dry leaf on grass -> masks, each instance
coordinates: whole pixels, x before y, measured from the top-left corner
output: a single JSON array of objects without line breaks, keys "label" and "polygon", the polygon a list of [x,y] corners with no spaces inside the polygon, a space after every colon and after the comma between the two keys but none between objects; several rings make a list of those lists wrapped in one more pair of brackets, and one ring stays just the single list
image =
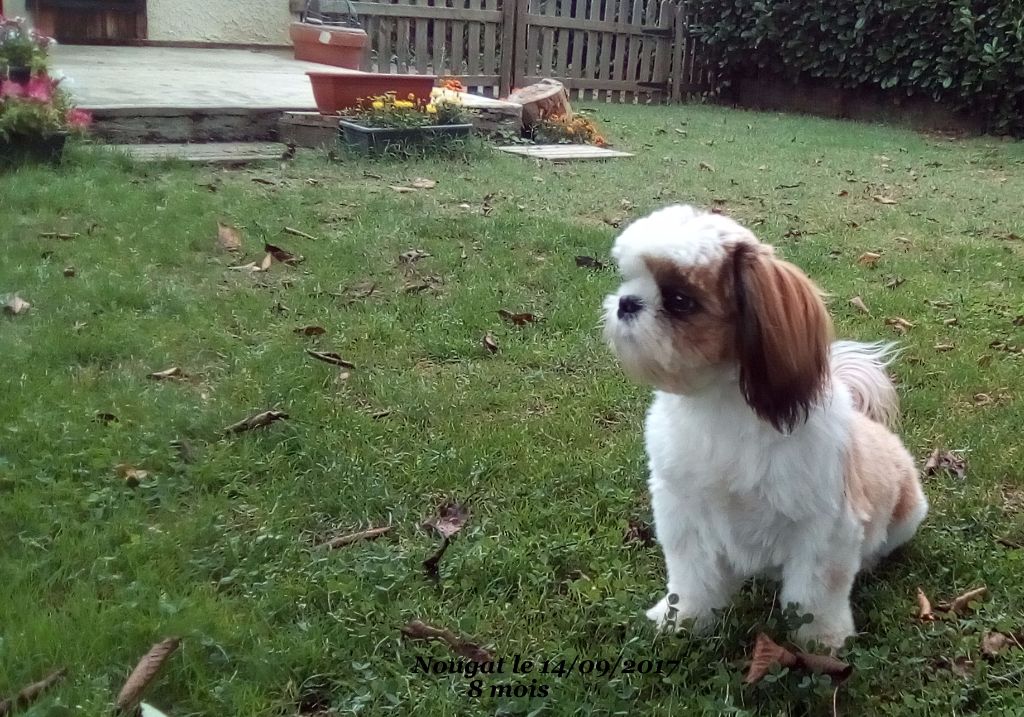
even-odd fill
[{"label": "dry leaf on grass", "polygon": [[947,352],[951,351],[955,349],[955,345],[946,343],[940,343],[934,345],[933,349],[937,352]]},{"label": "dry leaf on grass", "polygon": [[1016,641],[1012,637],[1000,632],[988,632],[983,637],[981,643],[981,650],[984,655],[989,658],[995,658],[1009,647],[1016,645]]},{"label": "dry leaf on grass", "polygon": [[966,460],[956,452],[935,448],[925,462],[923,469],[926,476],[933,476],[937,475],[941,472],[948,472],[954,475],[961,480],[965,478],[966,470]]},{"label": "dry leaf on grass", "polygon": [[322,326],[314,325],[310,325],[308,326],[300,327],[293,330],[294,333],[306,336],[319,336],[325,334],[326,330]]},{"label": "dry leaf on grass", "polygon": [[423,567],[428,577],[436,582],[440,582],[440,576],[439,567],[440,561],[451,543],[450,537],[444,537],[441,544],[434,553],[422,562]]},{"label": "dry leaf on grass", "polygon": [[497,312],[500,317],[516,326],[522,326],[538,321],[537,317],[531,313],[514,313],[504,309],[501,309]]},{"label": "dry leaf on grass", "polygon": [[77,273],[76,269],[72,266],[68,266],[63,269],[63,276],[67,278],[74,278]]},{"label": "dry leaf on grass", "polygon": [[980,601],[988,592],[986,585],[968,591],[958,596],[947,604],[940,605],[940,609],[946,610],[957,615],[964,615],[971,612],[971,603]]},{"label": "dry leaf on grass", "polygon": [[712,165],[704,161],[701,161],[698,166],[699,170],[713,172],[715,171]]},{"label": "dry leaf on grass", "polygon": [[849,194],[848,190],[843,189],[838,191],[837,194],[838,197],[847,197]]},{"label": "dry leaf on grass", "polygon": [[489,662],[494,659],[491,653],[477,644],[447,629],[435,628],[418,620],[414,620],[401,628],[401,632],[408,638],[416,640],[441,641],[447,644],[450,650],[460,656],[478,663]]},{"label": "dry leaf on grass", "polygon": [[856,259],[856,264],[870,268],[874,268],[877,264],[881,257],[881,254],[873,252],[865,252]]},{"label": "dry leaf on grass", "polygon": [[[292,266],[296,265],[304,261],[304,257],[300,255],[296,255],[273,244],[265,243],[264,251],[274,260]],[[263,261],[266,263],[266,256]]]},{"label": "dry leaf on grass", "polygon": [[416,192],[416,189],[411,187],[391,185],[389,188],[398,193],[411,193]]},{"label": "dry leaf on grass", "polygon": [[906,282],[906,279],[903,277],[893,277],[886,282],[885,287],[889,289],[895,289],[897,288]]},{"label": "dry leaf on grass", "polygon": [[756,639],[750,666],[744,680],[745,684],[755,684],[768,674],[772,666],[776,664],[782,666],[830,676],[836,682],[841,682],[848,678],[852,672],[852,666],[831,656],[810,654],[798,650],[792,651],[779,645],[763,633],[759,633]]},{"label": "dry leaf on grass", "polygon": [[918,613],[917,618],[923,621],[934,621],[938,619],[934,612],[930,601],[920,586],[917,589]]},{"label": "dry leaf on grass", "polygon": [[340,355],[335,352],[324,352],[307,349],[306,353],[310,356],[320,361],[345,368],[352,369],[356,368],[355,364],[344,359]]},{"label": "dry leaf on grass", "polygon": [[269,410],[249,417],[229,426],[224,429],[224,433],[229,434],[236,434],[259,428],[268,426],[277,421],[281,420],[285,420],[289,418],[288,414],[275,410]]},{"label": "dry leaf on grass", "polygon": [[37,682],[28,685],[23,688],[13,697],[0,701],[0,716],[12,714],[28,707],[35,701],[47,690],[65,677],[66,669],[61,667]]},{"label": "dry leaf on grass", "polygon": [[583,255],[575,256],[575,262],[577,267],[585,268],[589,268],[597,270],[603,270],[606,266],[604,263],[592,257]]},{"label": "dry leaf on grass", "polygon": [[119,422],[118,416],[109,412],[96,412],[94,415],[94,421],[107,425],[114,423]]},{"label": "dry leaf on grass", "polygon": [[885,325],[892,327],[895,332],[901,335],[906,334],[908,330],[914,327],[914,324],[901,317],[892,317],[885,319]]},{"label": "dry leaf on grass", "polygon": [[482,343],[489,353],[496,353],[499,349],[498,345],[492,334],[488,332],[482,339]]},{"label": "dry leaf on grass", "polygon": [[335,537],[325,541],[314,547],[327,550],[332,550],[361,541],[368,540],[373,540],[386,534],[392,530],[394,526],[388,525],[380,527],[368,529],[363,531]]},{"label": "dry leaf on grass", "polygon": [[30,303],[22,299],[16,294],[14,294],[7,299],[3,306],[4,313],[8,315],[16,316],[29,310],[32,307]]},{"label": "dry leaf on grass", "polygon": [[166,369],[148,374],[148,378],[155,380],[184,379],[188,376],[179,367],[175,366]]},{"label": "dry leaf on grass", "polygon": [[219,222],[218,224],[217,246],[220,250],[230,252],[236,252],[241,250],[242,246],[242,238],[240,233],[235,227]]},{"label": "dry leaf on grass", "polygon": [[143,693],[152,682],[163,665],[179,646],[181,640],[177,638],[168,638],[152,646],[141,659],[126,681],[117,698],[115,705],[116,709],[122,713],[129,712],[136,707]]},{"label": "dry leaf on grass", "polygon": [[117,474],[125,483],[129,488],[136,488],[149,476],[149,472],[145,470],[139,469],[129,464],[122,464],[115,465],[115,470]]},{"label": "dry leaf on grass", "polygon": [[433,189],[438,183],[434,180],[423,178],[414,178],[410,184],[411,187],[415,189]]},{"label": "dry leaf on grass", "polygon": [[860,296],[856,296],[849,300],[850,304],[863,313],[870,314],[870,310]]},{"label": "dry leaf on grass", "polygon": [[871,198],[876,202],[886,205],[894,205],[898,203],[897,200],[881,195],[875,195]]}]

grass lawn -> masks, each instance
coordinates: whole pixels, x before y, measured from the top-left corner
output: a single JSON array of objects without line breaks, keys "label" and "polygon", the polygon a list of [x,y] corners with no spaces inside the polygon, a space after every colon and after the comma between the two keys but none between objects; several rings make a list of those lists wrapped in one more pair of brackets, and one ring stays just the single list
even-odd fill
[{"label": "grass lawn", "polygon": [[[33,308],[0,320],[0,696],[65,665],[70,674],[25,714],[107,714],[127,673],[152,643],[172,634],[184,640],[147,697],[171,715],[822,714],[832,711],[833,689],[826,680],[786,674],[747,688],[742,682],[745,655],[761,628],[780,638],[783,618],[768,580],[748,585],[708,639],[655,635],[641,613],[664,592],[659,548],[623,540],[632,520],[649,521],[640,427],[649,392],[622,377],[596,329],[600,300],[617,285],[613,272],[576,267],[576,254],[606,260],[616,224],[673,201],[719,206],[753,228],[830,291],[838,334],[867,340],[897,338],[891,317],[912,322],[896,367],[904,403],[903,436],[921,461],[936,447],[964,451],[966,479],[941,474],[926,481],[932,512],[910,547],[856,584],[853,601],[859,634],[845,656],[857,669],[835,697],[842,714],[1024,714],[1024,650],[1011,649],[989,662],[979,650],[985,632],[1024,628],[1024,490],[1021,476],[1024,145],[985,139],[955,141],[891,128],[686,106],[597,110],[609,137],[638,155],[631,160],[557,166],[486,154],[466,162],[331,162],[309,154],[283,167],[228,171],[83,159],[60,171],[36,169],[0,177],[0,294],[17,291]],[[608,659],[679,661],[673,674],[507,675],[485,679],[483,697],[468,697],[469,679],[419,674],[416,657],[450,657],[443,644],[405,641],[398,628],[414,618],[467,635],[508,660]],[[467,503],[471,514],[430,580],[421,564],[440,540],[420,524],[448,499]],[[961,620],[916,621],[918,585],[937,602],[984,583],[991,595]],[[261,259],[264,240],[306,257],[303,263],[253,274],[227,267]],[[311,546],[331,536],[390,523],[391,534],[328,552]],[[224,437],[227,425],[271,408],[290,416],[266,428]],[[241,229],[245,252],[233,257],[215,247],[219,219]],[[548,698],[490,696],[492,684],[548,685]],[[308,357],[304,350],[336,351],[356,366],[345,370]],[[498,316],[498,310],[535,313],[542,321],[518,327]],[[133,489],[115,468],[121,463],[148,472]],[[153,381],[147,374],[176,365],[188,379]],[[399,194],[416,176],[437,180],[435,188]],[[430,255],[408,264],[398,256],[413,248]],[[874,268],[857,263],[865,251],[881,254]],[[316,236],[314,241],[281,232],[286,225]],[[325,329],[319,337],[295,333],[306,325]],[[499,347],[493,354],[481,342],[489,332]],[[860,295],[870,315],[847,303]]]}]

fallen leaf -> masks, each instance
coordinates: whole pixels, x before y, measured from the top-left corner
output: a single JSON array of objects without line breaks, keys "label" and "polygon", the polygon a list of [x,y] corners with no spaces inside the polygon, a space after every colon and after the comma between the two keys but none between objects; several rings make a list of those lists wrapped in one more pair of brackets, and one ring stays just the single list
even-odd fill
[{"label": "fallen leaf", "polygon": [[909,329],[914,327],[914,324],[901,317],[890,317],[885,320],[885,324],[892,327],[895,332],[902,335],[907,333]]},{"label": "fallen leaf", "polygon": [[176,366],[149,374],[148,373],[148,378],[156,380],[179,379],[187,378],[187,376],[179,367]]},{"label": "fallen leaf", "polygon": [[768,674],[772,666],[776,664],[793,669],[803,669],[810,672],[829,675],[836,682],[843,682],[852,672],[852,666],[830,656],[812,654],[800,651],[792,651],[779,645],[762,632],[757,635],[750,666],[744,679],[745,684],[755,684]]},{"label": "fallen leaf", "polygon": [[235,434],[259,428],[268,426],[279,420],[284,420],[289,418],[288,414],[275,410],[269,410],[249,417],[242,420],[225,428],[223,432],[228,434],[235,433]]},{"label": "fallen leaf", "polygon": [[431,189],[435,187],[437,183],[435,180],[424,178],[414,178],[410,184],[411,187],[415,189]]},{"label": "fallen leaf", "polygon": [[12,714],[16,711],[24,710],[34,702],[47,690],[65,677],[66,669],[60,668],[38,681],[24,687],[13,697],[0,701],[0,716]]},{"label": "fallen leaf", "polygon": [[948,605],[943,607],[958,615],[963,615],[971,611],[970,604],[978,601],[988,593],[987,586],[982,586],[968,591],[954,598]]},{"label": "fallen leaf", "polygon": [[218,226],[217,245],[220,250],[230,252],[236,252],[241,250],[242,246],[242,239],[240,233],[235,227],[218,222]]},{"label": "fallen leaf", "polygon": [[844,189],[837,192],[837,196],[840,197],[847,197],[850,193],[846,190]]},{"label": "fallen leaf", "polygon": [[885,283],[885,287],[889,289],[893,289],[897,288],[907,281],[902,277],[894,277]]},{"label": "fallen leaf", "polygon": [[955,346],[953,344],[943,343],[935,344],[933,348],[936,352],[946,352],[954,350]]},{"label": "fallen leaf", "polygon": [[332,550],[365,540],[373,540],[386,534],[393,529],[393,525],[382,526],[332,538],[315,546],[321,549]]},{"label": "fallen leaf", "polygon": [[897,200],[881,195],[875,195],[871,198],[876,202],[886,205],[894,205],[898,203]]},{"label": "fallen leaf", "polygon": [[1003,633],[997,632],[988,632],[983,637],[981,641],[981,650],[982,654],[989,658],[995,658],[1006,649],[1012,645],[1016,644],[1012,638]]},{"label": "fallen leaf", "polygon": [[94,415],[94,421],[108,425],[111,423],[119,422],[119,418],[115,414],[107,412],[96,412]]},{"label": "fallen leaf", "polygon": [[917,589],[918,613],[917,618],[923,621],[933,621],[937,620],[937,616],[934,613],[929,599],[919,586]]},{"label": "fallen leaf", "polygon": [[428,577],[435,582],[440,582],[439,564],[441,559],[451,543],[450,538],[444,537],[441,544],[434,553],[422,562],[423,567]]},{"label": "fallen leaf", "polygon": [[959,321],[958,317],[953,317],[942,320],[943,325],[948,327],[949,326],[953,326],[958,325]]},{"label": "fallen leaf", "polygon": [[393,185],[389,188],[398,193],[412,193],[416,191],[416,189],[411,187],[401,186],[397,186]]},{"label": "fallen leaf", "polygon": [[964,458],[952,451],[943,450],[935,448],[926,461],[923,468],[925,475],[930,476],[936,475],[943,471],[951,473],[961,480],[965,478],[966,470],[966,462]]},{"label": "fallen leaf", "polygon": [[854,296],[849,302],[850,304],[863,313],[870,314],[870,311],[867,306],[863,300],[860,296]]},{"label": "fallen leaf", "polygon": [[585,268],[589,268],[597,270],[603,270],[606,265],[602,262],[592,257],[583,255],[575,256],[575,262],[577,267]]},{"label": "fallen leaf", "polygon": [[267,186],[277,186],[277,183],[271,180],[260,177],[254,177],[250,180],[255,183]]},{"label": "fallen leaf", "polygon": [[452,500],[439,507],[438,514],[424,521],[423,526],[433,528],[444,538],[450,538],[459,532],[464,526],[469,517],[468,510],[462,505]]},{"label": "fallen leaf", "polygon": [[[292,253],[272,244],[267,243],[263,249],[274,260],[285,264],[294,266],[304,261],[304,257]],[[269,268],[269,263],[267,266],[262,268]],[[263,261],[266,263],[266,256]]]},{"label": "fallen leaf", "polygon": [[712,165],[704,161],[701,161],[698,166],[699,170],[713,172],[715,171]]},{"label": "fallen leaf", "polygon": [[7,299],[3,306],[3,310],[6,315],[16,316],[29,310],[32,307],[30,303],[22,299],[16,294],[14,294]]},{"label": "fallen leaf", "polygon": [[63,276],[67,278],[73,278],[76,276],[77,272],[74,266],[68,266],[63,269]]},{"label": "fallen leaf", "polygon": [[270,253],[266,253],[260,264],[257,268],[258,271],[267,271],[271,268],[273,259],[273,255]]},{"label": "fallen leaf", "polygon": [[503,319],[517,326],[522,326],[538,321],[537,317],[531,313],[514,313],[501,308],[497,313]]},{"label": "fallen leaf", "polygon": [[498,345],[492,334],[488,332],[484,337],[482,341],[484,347],[491,353],[496,353],[499,349]]},{"label": "fallen leaf", "polygon": [[410,264],[431,256],[428,252],[418,249],[411,249],[399,255],[399,261],[402,263],[406,263]]},{"label": "fallen leaf", "polygon": [[652,527],[649,523],[635,518],[630,518],[623,540],[624,544],[638,543],[643,547],[648,548],[654,546],[655,542],[654,533]]},{"label": "fallen leaf", "polygon": [[874,268],[881,257],[881,254],[873,252],[865,252],[859,256],[856,262],[858,264],[870,268]]},{"label": "fallen leaf", "polygon": [[152,682],[163,665],[176,650],[181,642],[179,638],[168,638],[152,646],[141,659],[124,684],[115,702],[115,709],[122,713],[130,712],[138,703],[143,693]]},{"label": "fallen leaf", "polygon": [[350,369],[356,368],[355,364],[344,359],[340,355],[335,352],[324,352],[307,349],[306,353],[310,356],[320,361]]},{"label": "fallen leaf", "polygon": [[447,629],[441,629],[430,626],[418,620],[414,620],[401,628],[401,632],[407,637],[414,640],[443,641],[455,654],[478,663],[491,662],[494,658],[490,652],[464,637],[458,635]]},{"label": "fallen leaf", "polygon": [[306,336],[319,336],[325,334],[326,330],[321,326],[313,325],[300,327],[293,330],[294,333]]}]

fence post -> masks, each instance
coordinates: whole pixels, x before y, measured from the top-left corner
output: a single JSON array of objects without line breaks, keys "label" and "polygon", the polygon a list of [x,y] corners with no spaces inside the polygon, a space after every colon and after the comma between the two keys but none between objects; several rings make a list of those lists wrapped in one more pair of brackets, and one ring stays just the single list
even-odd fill
[{"label": "fence post", "polygon": [[505,97],[509,95],[516,81],[516,47],[518,39],[516,35],[520,0],[502,0],[502,24],[501,47],[501,60],[499,70],[499,97]]},{"label": "fence post", "polygon": [[680,0],[675,4],[674,21],[674,29],[671,68],[671,101],[675,103],[682,103],[682,88],[685,69],[687,63],[686,59],[692,49],[688,36],[687,0]]}]

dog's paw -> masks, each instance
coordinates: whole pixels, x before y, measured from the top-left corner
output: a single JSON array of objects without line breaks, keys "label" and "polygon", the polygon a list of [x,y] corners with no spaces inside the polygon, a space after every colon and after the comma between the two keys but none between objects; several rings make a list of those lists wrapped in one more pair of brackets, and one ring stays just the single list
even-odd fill
[{"label": "dog's paw", "polygon": [[669,603],[669,596],[665,596],[656,604],[646,611],[646,617],[653,622],[659,631],[668,631],[677,627],[677,621],[678,611],[675,605]]},{"label": "dog's paw", "polygon": [[806,648],[813,648],[816,644],[826,648],[833,653],[842,648],[846,640],[854,634],[852,624],[848,626],[839,624],[827,625],[816,620],[798,628],[793,635],[794,642]]},{"label": "dog's paw", "polygon": [[654,623],[659,631],[681,631],[685,628],[689,633],[698,634],[706,632],[713,622],[713,615],[711,611],[694,611],[688,606],[683,604],[675,593],[670,593],[645,612],[646,617]]}]

